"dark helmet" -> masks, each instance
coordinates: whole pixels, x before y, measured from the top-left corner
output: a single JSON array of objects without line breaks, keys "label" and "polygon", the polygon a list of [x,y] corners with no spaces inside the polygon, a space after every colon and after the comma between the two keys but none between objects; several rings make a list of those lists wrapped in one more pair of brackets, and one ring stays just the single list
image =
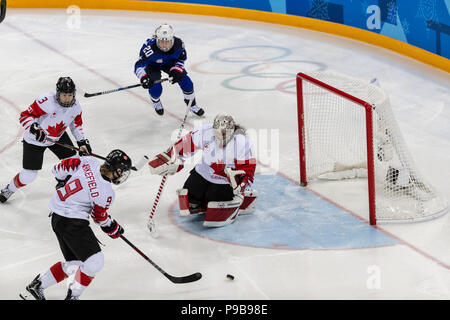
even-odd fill
[{"label": "dark helmet", "polygon": [[[76,89],[75,84],[71,78],[69,77],[60,77],[57,82],[56,86],[56,90],[57,94],[56,93],[56,98],[59,104],[63,107],[70,107],[74,105],[75,103],[75,99]],[[72,101],[69,103],[62,103],[60,100],[60,94],[62,93],[72,93],[73,97]]]},{"label": "dark helmet", "polygon": [[117,185],[123,183],[127,179],[130,174],[130,172],[132,165],[132,161],[122,150],[116,149],[110,152],[106,157],[105,164],[111,172],[115,172],[119,177],[112,179],[112,183]]}]

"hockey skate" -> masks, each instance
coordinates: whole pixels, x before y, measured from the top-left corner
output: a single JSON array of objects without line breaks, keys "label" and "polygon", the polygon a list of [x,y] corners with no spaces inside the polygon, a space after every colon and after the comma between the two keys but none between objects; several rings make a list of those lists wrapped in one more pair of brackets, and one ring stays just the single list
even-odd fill
[{"label": "hockey skate", "polygon": [[[203,109],[197,106],[195,98],[194,98],[191,105],[190,110],[192,112],[198,116],[202,116],[205,113]],[[187,106],[189,105],[190,100],[185,98],[184,100]]]},{"label": "hockey skate", "polygon": [[204,110],[196,105],[192,106],[191,105],[190,109],[192,112],[198,116],[202,116],[204,114]]},{"label": "hockey skate", "polygon": [[189,204],[189,209],[190,215],[204,214],[206,211],[206,209],[198,204],[190,203]]},{"label": "hockey skate", "polygon": [[153,106],[157,114],[162,116],[164,113],[164,109],[162,104],[160,100],[155,101],[153,100],[152,99],[153,105]]},{"label": "hockey skate", "polygon": [[78,296],[74,296],[72,295],[72,291],[69,287],[67,294],[65,298],[65,300],[79,300],[79,297]]},{"label": "hockey skate", "polygon": [[10,191],[9,188],[9,183],[5,188],[1,190],[0,195],[0,202],[5,203],[8,199],[14,192]]},{"label": "hockey skate", "polygon": [[151,235],[153,238],[157,238],[159,237],[159,233],[157,229],[153,219],[151,218],[150,217],[147,223],[147,226],[149,230]]},{"label": "hockey skate", "polygon": [[[37,300],[45,300],[44,290],[45,289],[41,288],[41,281],[39,280],[40,274],[38,274],[35,278],[26,288],[27,291]],[[26,300],[26,295],[25,297],[21,295],[20,295],[22,299]]]}]

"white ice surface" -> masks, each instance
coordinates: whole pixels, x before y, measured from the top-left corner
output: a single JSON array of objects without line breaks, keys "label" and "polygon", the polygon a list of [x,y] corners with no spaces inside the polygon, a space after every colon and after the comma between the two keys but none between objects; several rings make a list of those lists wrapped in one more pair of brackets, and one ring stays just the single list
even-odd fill
[{"label": "white ice surface", "polygon": [[[69,16],[64,10],[8,10],[8,16],[0,26],[0,187],[5,186],[21,168],[22,150],[18,112],[26,108],[39,94],[53,90],[57,77],[68,74],[76,81],[84,118],[84,130],[96,153],[104,155],[113,148],[122,148],[133,158],[155,154],[169,146],[171,133],[176,132],[184,113],[183,97],[178,87],[165,84],[162,99],[167,113],[161,118],[152,109],[146,91],[139,88],[88,99],[82,97],[84,92],[102,91],[136,83],[133,68],[143,41],[148,38],[159,23],[167,21],[174,26],[176,34],[185,41],[188,54],[186,67],[194,82],[198,104],[206,110],[206,122],[220,112],[229,112],[241,123],[259,133],[276,129],[280,138],[279,155],[274,162],[267,161],[261,153],[258,171],[268,171],[267,166],[294,180],[299,176],[295,94],[275,90],[265,91],[232,90],[220,85],[224,80],[241,75],[241,68],[259,63],[250,69],[266,77],[240,77],[230,82],[233,86],[258,89],[273,88],[285,80],[292,86],[295,72],[313,70],[319,65],[370,81],[376,77],[390,95],[394,113],[415,160],[423,175],[446,197],[450,199],[450,79],[448,74],[392,52],[359,42],[322,33],[276,25],[221,18],[145,12],[82,10],[80,29],[70,29],[67,24]],[[176,199],[175,192],[188,176],[189,167],[169,179],[158,207],[156,220],[161,236],[158,240],[149,236],[145,224],[161,179],[151,175],[146,169],[132,176],[127,183],[117,189],[115,202],[109,213],[125,227],[127,237],[170,274],[181,275],[202,271],[203,280],[185,285],[173,285],[122,241],[110,239],[93,224],[93,229],[104,245],[105,266],[82,296],[83,299],[450,299],[450,215],[424,223],[381,226],[380,229],[396,238],[400,243],[394,246],[348,250],[282,250],[247,247],[210,240],[182,231],[169,218],[169,212]],[[7,204],[0,205],[0,299],[14,299],[34,277],[62,258],[50,224],[47,206],[55,185],[49,169],[57,159],[47,151],[43,169],[34,183],[16,193]],[[367,203],[329,185],[310,186],[367,221]],[[260,61],[284,53],[280,48],[256,47],[222,51],[219,56],[226,61],[211,60],[210,55],[217,50],[243,46],[273,46],[291,50],[289,55],[271,62]],[[48,299],[63,299],[66,291],[65,283],[46,290]],[[190,129],[197,119],[190,115],[186,129]],[[378,287],[369,286],[378,274],[380,281]],[[228,272],[236,276],[234,282],[226,279]]]}]

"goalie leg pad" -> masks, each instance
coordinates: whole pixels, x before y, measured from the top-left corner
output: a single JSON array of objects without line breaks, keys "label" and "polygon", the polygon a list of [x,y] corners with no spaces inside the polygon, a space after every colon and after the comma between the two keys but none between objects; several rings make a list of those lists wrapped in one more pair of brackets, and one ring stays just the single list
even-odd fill
[{"label": "goalie leg pad", "polygon": [[244,195],[244,199],[240,207],[240,211],[239,213],[240,215],[254,212],[256,208],[255,201],[258,196],[258,194],[257,190],[245,190],[243,194]]},{"label": "goalie leg pad", "polygon": [[180,212],[180,216],[186,216],[205,213],[206,210],[204,208],[207,206],[203,206],[199,204],[189,202],[188,189],[178,189],[177,192],[179,203]]},{"label": "goalie leg pad", "polygon": [[237,195],[230,201],[209,201],[203,224],[203,226],[208,227],[222,227],[229,224],[233,223],[236,219],[239,213],[240,207],[243,202],[243,196]]},{"label": "goalie leg pad", "polygon": [[179,203],[180,212],[180,216],[188,216],[190,215],[189,206],[188,193],[188,189],[178,189],[177,191]]}]

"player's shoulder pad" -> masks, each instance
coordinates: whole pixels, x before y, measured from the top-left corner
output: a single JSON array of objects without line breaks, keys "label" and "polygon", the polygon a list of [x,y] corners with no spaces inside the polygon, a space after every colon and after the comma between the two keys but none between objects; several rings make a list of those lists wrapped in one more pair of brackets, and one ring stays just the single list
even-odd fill
[{"label": "player's shoulder pad", "polygon": [[238,132],[235,132],[234,136],[234,140],[237,142],[246,142],[248,140],[245,134],[241,131],[236,131]]},{"label": "player's shoulder pad", "polygon": [[213,123],[202,123],[201,125],[196,128],[197,129],[203,131],[213,130]]},{"label": "player's shoulder pad", "polygon": [[71,108],[74,108],[72,109],[73,111],[73,112],[77,114],[82,112],[82,110],[81,105],[77,99],[76,99],[74,104]]},{"label": "player's shoulder pad", "polygon": [[184,43],[181,38],[175,37],[174,35],[174,49],[176,50],[178,50],[176,49],[181,50],[185,49],[185,47]]},{"label": "player's shoulder pad", "polygon": [[152,47],[156,46],[156,38],[150,38],[145,41],[145,42],[142,46],[140,50],[140,55],[142,55],[143,50],[148,47],[150,46]]},{"label": "player's shoulder pad", "polygon": [[247,146],[251,146],[251,142],[248,139],[244,132],[240,131],[239,131],[234,135],[233,139],[236,145],[242,148],[246,148]]},{"label": "player's shoulder pad", "polygon": [[147,40],[145,44],[146,46],[156,44],[156,39],[157,38],[153,37],[148,39]]},{"label": "player's shoulder pad", "polygon": [[57,103],[56,98],[56,93],[52,92],[48,92],[50,93],[45,93],[39,96],[35,99],[35,101],[44,112],[48,113],[52,112],[55,108]]}]

